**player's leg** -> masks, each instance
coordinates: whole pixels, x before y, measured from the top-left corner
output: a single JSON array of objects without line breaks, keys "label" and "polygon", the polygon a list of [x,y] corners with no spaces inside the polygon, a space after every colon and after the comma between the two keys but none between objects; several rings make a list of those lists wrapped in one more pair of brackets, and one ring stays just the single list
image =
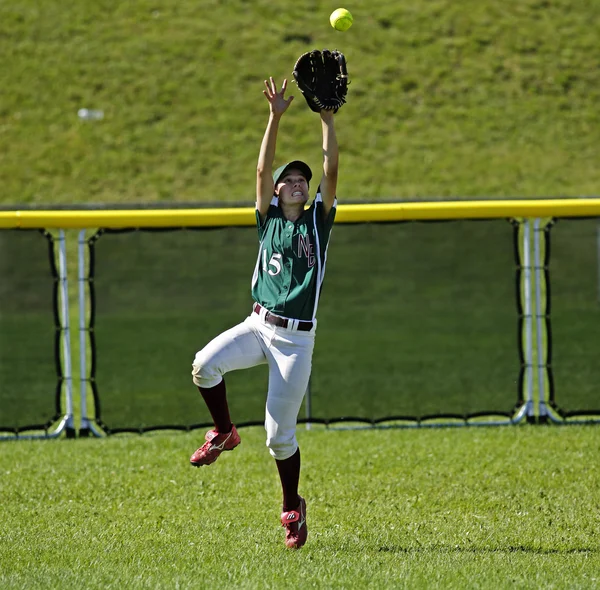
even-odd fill
[{"label": "player's leg", "polygon": [[282,487],[283,501],[282,523],[286,528],[286,543],[288,547],[299,548],[306,542],[307,531],[306,520],[306,504],[298,492],[301,463],[300,452],[296,438],[297,417],[309,382],[314,344],[314,334],[306,333],[294,333],[283,338],[274,338],[268,352],[269,368],[269,388],[267,397],[265,426],[267,433],[267,446],[276,463]]},{"label": "player's leg", "polygon": [[206,442],[189,459],[194,466],[207,465],[215,461],[223,450],[231,450],[239,444],[240,438],[230,418],[224,375],[229,371],[247,368],[266,363],[266,359],[256,334],[247,321],[242,323],[219,335],[196,354],[192,367],[193,380],[203,397],[214,423],[214,429],[206,433]]}]

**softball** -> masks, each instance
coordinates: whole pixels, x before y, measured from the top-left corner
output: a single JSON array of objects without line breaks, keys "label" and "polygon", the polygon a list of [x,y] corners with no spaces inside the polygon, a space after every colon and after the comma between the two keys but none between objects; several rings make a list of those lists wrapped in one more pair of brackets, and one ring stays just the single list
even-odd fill
[{"label": "softball", "polygon": [[345,31],[349,29],[353,23],[353,18],[351,14],[347,9],[343,8],[337,8],[330,16],[330,20],[331,26],[335,29],[339,31]]}]

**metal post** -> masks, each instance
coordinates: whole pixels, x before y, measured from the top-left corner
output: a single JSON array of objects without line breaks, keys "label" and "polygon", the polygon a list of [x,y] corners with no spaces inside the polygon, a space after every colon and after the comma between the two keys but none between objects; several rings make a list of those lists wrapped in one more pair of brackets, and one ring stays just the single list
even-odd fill
[{"label": "metal post", "polygon": [[78,277],[79,299],[79,331],[80,353],[80,401],[81,417],[79,434],[83,437],[87,436],[91,433],[95,436],[102,436],[94,427],[87,415],[87,369],[86,360],[87,350],[86,307],[85,285],[87,280],[85,274],[85,244],[86,246],[85,230],[80,230],[78,240]]},{"label": "metal post", "polygon": [[67,270],[66,247],[66,243],[64,230],[60,229],[59,234],[59,279],[61,302],[61,307],[62,341],[63,349],[65,393],[66,403],[65,429],[68,438],[74,438],[75,434],[72,393],[72,373],[71,358],[70,335],[70,329]]},{"label": "metal post", "polygon": [[533,391],[533,363],[532,324],[531,264],[530,247],[531,237],[530,220],[526,219],[523,223],[523,243],[522,241],[523,255],[524,281],[523,288],[525,327],[525,352],[526,374],[526,416],[529,418],[534,416]]},{"label": "metal post", "polygon": [[549,414],[546,405],[546,385],[544,355],[544,332],[543,321],[545,317],[546,309],[542,302],[541,287],[543,278],[543,270],[541,256],[541,248],[540,244],[542,231],[540,227],[541,221],[537,217],[534,221],[534,256],[535,278],[536,318],[537,360],[538,390],[538,409],[540,419],[544,420]]}]

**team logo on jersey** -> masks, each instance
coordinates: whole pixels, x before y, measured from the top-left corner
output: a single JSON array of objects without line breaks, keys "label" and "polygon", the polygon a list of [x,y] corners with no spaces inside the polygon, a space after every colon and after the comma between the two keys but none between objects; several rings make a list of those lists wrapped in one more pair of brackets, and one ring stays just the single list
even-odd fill
[{"label": "team logo on jersey", "polygon": [[308,267],[310,268],[314,266],[316,261],[314,251],[314,244],[310,242],[309,236],[298,235],[298,249],[297,254],[299,258],[306,257],[308,262]]}]

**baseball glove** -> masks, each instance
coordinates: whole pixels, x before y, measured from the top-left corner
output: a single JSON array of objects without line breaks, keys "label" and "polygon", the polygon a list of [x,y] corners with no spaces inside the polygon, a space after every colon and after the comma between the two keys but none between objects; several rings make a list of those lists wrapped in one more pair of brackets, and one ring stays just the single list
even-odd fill
[{"label": "baseball glove", "polygon": [[315,50],[302,54],[295,63],[293,70],[293,76],[309,107],[315,112],[323,110],[332,110],[336,113],[346,101],[348,78],[345,55],[337,50],[331,51],[324,49],[323,51]]}]

